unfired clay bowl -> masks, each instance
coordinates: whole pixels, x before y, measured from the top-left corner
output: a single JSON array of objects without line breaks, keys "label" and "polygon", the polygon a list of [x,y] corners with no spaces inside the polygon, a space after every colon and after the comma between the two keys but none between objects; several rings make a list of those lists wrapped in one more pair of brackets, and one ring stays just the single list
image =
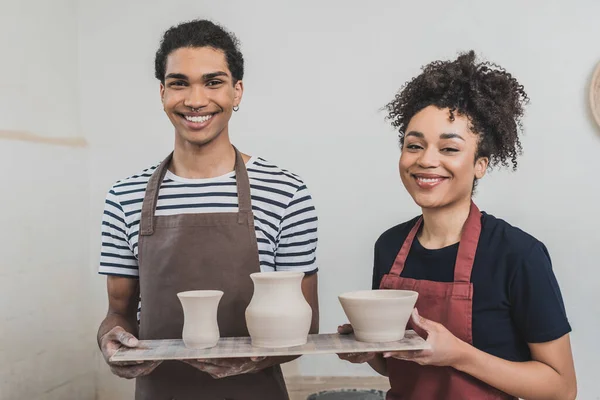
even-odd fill
[{"label": "unfired clay bowl", "polygon": [[182,334],[182,340],[187,348],[201,349],[214,347],[218,342],[220,335],[217,318],[218,306],[224,293],[217,290],[196,290],[177,293],[177,295],[182,305],[184,316],[184,324]]},{"label": "unfired clay bowl", "polygon": [[338,296],[339,300],[350,323],[353,327],[356,340],[364,342],[389,342],[403,340],[407,324],[418,297],[418,292],[406,290],[366,290],[346,293]]}]

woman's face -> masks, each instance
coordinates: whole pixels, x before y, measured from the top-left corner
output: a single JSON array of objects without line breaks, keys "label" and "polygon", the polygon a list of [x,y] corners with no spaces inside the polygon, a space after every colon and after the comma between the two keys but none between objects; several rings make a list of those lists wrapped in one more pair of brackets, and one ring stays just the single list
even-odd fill
[{"label": "woman's face", "polygon": [[484,176],[488,163],[488,159],[484,157],[476,159],[478,136],[469,129],[468,117],[454,113],[454,121],[450,120],[449,109],[440,109],[434,106],[428,106],[414,115],[407,126],[399,167],[402,182],[416,203],[422,208],[439,208],[448,207],[464,201],[470,201],[474,179],[479,179]]}]

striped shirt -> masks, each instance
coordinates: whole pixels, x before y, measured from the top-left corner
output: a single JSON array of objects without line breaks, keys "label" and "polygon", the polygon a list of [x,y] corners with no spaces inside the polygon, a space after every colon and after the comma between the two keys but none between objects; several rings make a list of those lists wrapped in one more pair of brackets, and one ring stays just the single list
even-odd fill
[{"label": "striped shirt", "polygon": [[[251,187],[251,202],[253,210],[261,271],[290,270],[311,273],[316,271],[317,217],[312,198],[302,179],[297,175],[278,167],[259,157],[252,157],[246,165]],[[107,194],[102,222],[102,243],[99,274],[131,277],[138,277],[138,244],[141,210],[146,188],[150,177],[158,164],[138,174],[115,183]],[[168,171],[160,187],[155,216],[161,216],[191,213],[237,212],[238,208],[237,189],[234,171],[220,177],[205,179],[188,179],[179,177]]]}]

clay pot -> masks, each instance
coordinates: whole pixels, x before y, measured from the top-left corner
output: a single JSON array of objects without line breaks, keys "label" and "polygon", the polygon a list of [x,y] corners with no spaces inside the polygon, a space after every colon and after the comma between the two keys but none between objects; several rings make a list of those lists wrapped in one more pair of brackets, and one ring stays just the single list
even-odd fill
[{"label": "clay pot", "polygon": [[220,333],[217,320],[217,312],[219,303],[223,295],[223,291],[213,290],[196,290],[177,293],[177,295],[182,305],[184,316],[184,323],[182,337],[185,346],[189,348],[200,349],[214,347],[217,343],[220,337]]},{"label": "clay pot", "polygon": [[346,293],[337,296],[348,319],[353,328],[356,340],[364,342],[387,342],[403,340],[407,324],[418,297],[418,292],[406,290],[365,290]]},{"label": "clay pot", "polygon": [[297,346],[306,344],[311,324],[312,314],[312,309],[305,299],[301,289],[301,283],[304,276],[303,272],[293,272],[283,271],[281,272],[268,272],[254,273],[250,275],[254,285],[254,291],[252,299],[245,312],[246,322],[253,346],[265,348],[279,348]]}]

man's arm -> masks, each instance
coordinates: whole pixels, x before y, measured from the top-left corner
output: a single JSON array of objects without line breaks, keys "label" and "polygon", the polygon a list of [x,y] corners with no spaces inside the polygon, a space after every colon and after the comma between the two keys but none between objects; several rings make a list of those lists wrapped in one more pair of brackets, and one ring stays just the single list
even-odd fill
[{"label": "man's arm", "polygon": [[107,290],[109,303],[107,315],[99,327],[97,338],[99,344],[103,336],[116,327],[121,327],[124,331],[130,333],[133,337],[138,337],[138,329],[136,317],[139,295],[139,280],[135,279],[113,276],[107,276]]},{"label": "man's arm", "polygon": [[308,275],[303,278],[301,286],[304,297],[311,307],[312,311],[312,318],[311,325],[309,333],[314,334],[319,333],[319,314],[318,291],[318,277],[316,271],[314,274]]},{"label": "man's arm", "polygon": [[137,337],[138,333],[136,317],[139,295],[139,281],[135,279],[112,276],[107,276],[107,286],[109,305],[107,315],[100,325],[97,336],[97,341],[105,360],[115,375],[129,379],[149,374],[161,363],[159,362],[129,363],[122,363],[116,364],[109,361],[112,356],[122,347],[136,347],[138,343]]}]

